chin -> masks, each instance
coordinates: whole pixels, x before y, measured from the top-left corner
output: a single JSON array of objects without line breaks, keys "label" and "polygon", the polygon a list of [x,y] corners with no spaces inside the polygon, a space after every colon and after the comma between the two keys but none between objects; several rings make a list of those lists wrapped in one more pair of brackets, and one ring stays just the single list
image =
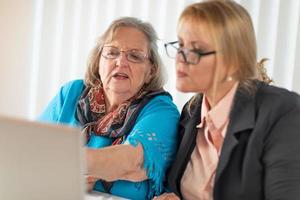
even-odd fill
[{"label": "chin", "polygon": [[111,86],[110,91],[117,94],[118,93],[126,93],[130,90],[128,88],[122,87],[112,87]]},{"label": "chin", "polygon": [[193,89],[189,86],[192,84],[189,84],[190,82],[184,79],[180,78],[177,77],[176,82],[176,89],[181,92],[186,92],[184,93],[189,92],[191,91],[189,90]]},{"label": "chin", "polygon": [[176,84],[176,89],[181,92],[188,93],[186,92],[191,92],[188,87],[187,87],[184,85],[180,84]]}]

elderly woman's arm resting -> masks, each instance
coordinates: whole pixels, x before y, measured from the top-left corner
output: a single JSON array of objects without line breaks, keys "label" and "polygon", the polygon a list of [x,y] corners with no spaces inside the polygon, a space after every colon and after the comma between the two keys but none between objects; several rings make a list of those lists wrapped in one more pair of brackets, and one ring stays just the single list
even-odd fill
[{"label": "elderly woman's arm resting", "polygon": [[[171,98],[168,96],[157,96],[150,101],[143,109],[138,116],[132,129],[126,138],[123,144],[106,147],[99,149],[87,149],[88,175],[107,181],[116,181],[121,180],[139,182],[143,180],[147,180],[148,188],[152,188],[149,191],[149,196],[158,195],[163,191],[163,182],[165,179],[165,174],[173,159],[176,151],[177,141],[177,133],[176,131],[179,114],[174,104],[171,103]],[[163,116],[164,122],[160,121]]]},{"label": "elderly woman's arm resting", "polygon": [[147,179],[146,172],[143,167],[143,147],[139,143],[137,147],[127,144],[123,144],[121,145],[117,145],[104,148],[100,149],[87,149],[86,152],[87,164],[88,174],[94,177],[98,177],[107,181],[124,180],[137,181],[141,181]]}]

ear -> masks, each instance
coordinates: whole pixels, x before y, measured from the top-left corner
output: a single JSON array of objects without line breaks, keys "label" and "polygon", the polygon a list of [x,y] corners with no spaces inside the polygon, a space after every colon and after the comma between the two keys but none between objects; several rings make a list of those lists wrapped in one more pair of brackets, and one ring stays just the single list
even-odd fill
[{"label": "ear", "polygon": [[157,68],[158,67],[156,67],[152,64],[151,63],[150,75],[153,76],[156,74]]},{"label": "ear", "polygon": [[154,76],[156,72],[155,66],[152,64],[150,64],[150,70],[146,77],[146,79],[145,83],[148,84]]}]

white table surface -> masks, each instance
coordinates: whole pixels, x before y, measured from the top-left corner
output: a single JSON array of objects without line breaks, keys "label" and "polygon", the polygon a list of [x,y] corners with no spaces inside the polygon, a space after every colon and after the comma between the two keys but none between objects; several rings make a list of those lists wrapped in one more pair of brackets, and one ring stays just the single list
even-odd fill
[{"label": "white table surface", "polygon": [[83,200],[127,200],[124,198],[120,197],[111,195],[106,193],[96,192],[91,192],[93,193],[89,193],[85,195],[85,199]]}]

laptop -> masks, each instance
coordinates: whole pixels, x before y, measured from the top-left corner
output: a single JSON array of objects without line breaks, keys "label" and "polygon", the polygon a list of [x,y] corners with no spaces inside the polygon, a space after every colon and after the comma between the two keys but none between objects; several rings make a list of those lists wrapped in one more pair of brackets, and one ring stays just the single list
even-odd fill
[{"label": "laptop", "polygon": [[5,117],[0,117],[0,199],[7,200],[83,200],[85,197],[85,186],[84,173],[85,169],[83,157],[83,140],[82,135],[78,129],[62,126],[46,124],[30,121]]}]

